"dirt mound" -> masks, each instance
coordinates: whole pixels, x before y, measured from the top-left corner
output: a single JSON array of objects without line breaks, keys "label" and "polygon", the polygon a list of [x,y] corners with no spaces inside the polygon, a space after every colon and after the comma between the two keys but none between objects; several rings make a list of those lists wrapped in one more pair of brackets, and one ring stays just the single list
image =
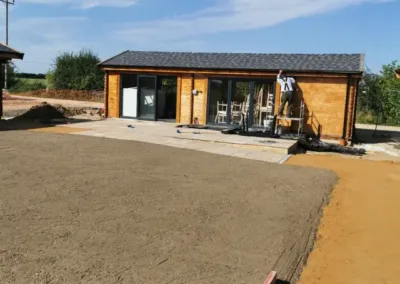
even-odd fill
[{"label": "dirt mound", "polygon": [[14,120],[22,120],[29,119],[27,120],[39,119],[43,120],[56,119],[62,119],[67,117],[71,115],[70,111],[62,106],[63,105],[51,105],[44,102],[40,104],[31,108],[26,112],[14,118]]}]

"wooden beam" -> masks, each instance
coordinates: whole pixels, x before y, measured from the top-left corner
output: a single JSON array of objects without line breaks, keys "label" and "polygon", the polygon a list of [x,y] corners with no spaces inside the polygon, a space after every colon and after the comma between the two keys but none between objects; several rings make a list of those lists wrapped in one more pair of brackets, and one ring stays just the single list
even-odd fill
[{"label": "wooden beam", "polygon": [[108,90],[109,86],[108,81],[108,72],[105,72],[104,81],[104,117],[107,118],[108,116]]},{"label": "wooden beam", "polygon": [[176,108],[176,122],[179,123],[180,123],[181,117],[181,102],[182,84],[182,78],[183,77],[179,76],[177,78],[177,91]]},{"label": "wooden beam", "polygon": [[3,96],[2,91],[4,84],[4,72],[5,66],[2,64],[0,64],[0,121],[3,114]]}]

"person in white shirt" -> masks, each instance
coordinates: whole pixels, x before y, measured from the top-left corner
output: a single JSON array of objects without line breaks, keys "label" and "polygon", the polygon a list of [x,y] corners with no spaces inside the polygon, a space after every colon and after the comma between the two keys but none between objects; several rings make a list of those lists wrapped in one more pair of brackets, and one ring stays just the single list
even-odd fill
[{"label": "person in white shirt", "polygon": [[292,115],[293,103],[293,95],[294,87],[296,82],[293,77],[288,77],[286,73],[281,70],[280,70],[278,75],[277,76],[277,80],[281,87],[281,104],[279,108],[278,113],[279,116],[283,116],[283,112],[287,101],[288,104],[287,110],[286,112],[286,116],[289,117]]}]

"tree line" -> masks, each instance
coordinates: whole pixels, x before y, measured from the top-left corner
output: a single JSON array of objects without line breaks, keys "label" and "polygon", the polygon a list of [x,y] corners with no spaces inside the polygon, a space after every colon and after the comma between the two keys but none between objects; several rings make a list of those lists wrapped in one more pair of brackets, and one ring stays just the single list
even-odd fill
[{"label": "tree line", "polygon": [[96,67],[100,61],[100,59],[97,54],[89,50],[84,49],[76,53],[72,52],[66,52],[59,55],[55,58],[53,66],[47,74],[19,73],[15,66],[12,62],[8,67],[8,85],[11,92],[21,92],[32,91],[49,88],[49,89],[64,90],[102,90],[104,87],[104,73]]},{"label": "tree line", "polygon": [[380,73],[376,74],[367,69],[365,72],[364,78],[359,87],[357,107],[357,119],[359,123],[375,123],[389,125],[400,125],[400,79],[396,78],[395,70],[399,69],[400,65],[398,61],[393,61],[392,63],[383,65]]}]

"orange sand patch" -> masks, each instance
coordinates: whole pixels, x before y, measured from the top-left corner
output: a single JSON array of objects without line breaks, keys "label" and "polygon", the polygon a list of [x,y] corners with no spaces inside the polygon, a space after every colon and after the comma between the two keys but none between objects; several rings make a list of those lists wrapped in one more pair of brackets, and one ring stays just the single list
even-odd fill
[{"label": "orange sand patch", "polygon": [[340,180],[333,192],[330,204],[325,208],[314,249],[302,274],[299,284],[314,284],[318,283],[329,284],[350,283],[354,284],[379,283],[400,283],[400,220],[400,164],[392,162],[383,162],[355,159],[347,159],[337,156],[325,156],[299,155],[291,158],[287,163],[289,164],[327,169],[335,171],[339,176]]},{"label": "orange sand patch", "polygon": [[55,126],[53,127],[46,127],[42,128],[32,129],[30,131],[38,132],[42,132],[57,133],[70,134],[80,132],[88,131],[91,129],[83,128],[66,127],[60,126]]}]

